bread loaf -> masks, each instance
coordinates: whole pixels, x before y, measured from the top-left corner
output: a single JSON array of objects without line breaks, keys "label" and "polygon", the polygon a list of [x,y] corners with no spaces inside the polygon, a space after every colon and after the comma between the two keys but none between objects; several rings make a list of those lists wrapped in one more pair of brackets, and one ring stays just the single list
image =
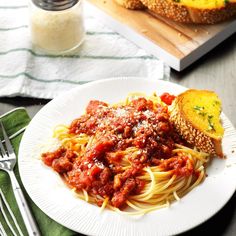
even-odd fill
[{"label": "bread loaf", "polygon": [[217,95],[213,91],[200,90],[196,90],[190,89],[176,97],[172,106],[170,109],[170,120],[174,125],[176,129],[188,143],[192,144],[200,150],[208,153],[213,155],[217,155],[223,158],[221,143],[224,131],[220,120],[221,106],[221,102]]},{"label": "bread loaf", "polygon": [[146,6],[154,15],[157,14],[163,16],[178,22],[185,23],[191,23],[212,24],[230,19],[231,17],[236,16],[236,0],[116,0],[119,4],[129,9],[144,9]]},{"label": "bread loaf", "polygon": [[211,24],[226,20],[236,15],[236,0],[140,0],[144,5],[153,12],[171,19],[179,22],[186,23],[198,23]]},{"label": "bread loaf", "polygon": [[128,9],[137,10],[142,9],[146,8],[145,7],[140,0],[115,0],[118,4]]}]

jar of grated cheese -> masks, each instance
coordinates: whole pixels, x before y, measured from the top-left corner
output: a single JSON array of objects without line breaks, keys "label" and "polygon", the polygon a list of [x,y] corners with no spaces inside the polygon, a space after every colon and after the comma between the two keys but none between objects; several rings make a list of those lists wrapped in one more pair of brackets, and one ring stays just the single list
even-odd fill
[{"label": "jar of grated cheese", "polygon": [[70,52],[75,50],[82,42],[84,38],[85,32],[83,18],[82,8],[82,4],[81,0],[31,0],[30,5],[30,24],[31,38],[33,45],[50,53],[55,54],[66,54]]}]

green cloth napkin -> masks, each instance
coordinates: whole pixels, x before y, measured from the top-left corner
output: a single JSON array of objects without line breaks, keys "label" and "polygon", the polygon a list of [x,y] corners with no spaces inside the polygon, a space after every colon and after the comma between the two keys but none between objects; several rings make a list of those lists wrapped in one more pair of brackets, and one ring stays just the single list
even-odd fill
[{"label": "green cloth napkin", "polygon": [[[14,170],[17,178],[21,186],[24,193],[25,198],[26,198],[32,213],[34,216],[40,230],[42,236],[65,236],[80,235],[66,228],[54,221],[45,214],[35,205],[27,194],[23,187],[20,177],[18,169],[18,165],[16,165]],[[21,108],[23,109],[18,109],[1,116],[0,115],[0,120],[1,120],[9,136],[13,135],[19,130],[28,125],[30,119],[25,109]],[[21,228],[24,235],[27,236],[28,234],[24,225],[23,219],[22,219],[11,187],[11,183],[8,174],[4,171],[0,170],[0,186],[4,194],[4,195],[8,202],[17,220],[17,221]],[[19,146],[23,133],[22,133],[11,139],[11,142],[14,148],[16,155],[18,155]],[[1,212],[0,217],[0,221],[9,236],[13,235],[7,226],[2,214]],[[3,139],[1,131],[0,130],[0,135],[1,139]]]}]

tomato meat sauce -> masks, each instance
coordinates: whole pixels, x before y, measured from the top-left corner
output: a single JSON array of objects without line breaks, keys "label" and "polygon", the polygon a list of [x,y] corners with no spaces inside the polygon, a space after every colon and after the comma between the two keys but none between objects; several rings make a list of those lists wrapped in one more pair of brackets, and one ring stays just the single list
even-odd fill
[{"label": "tomato meat sauce", "polygon": [[[145,184],[144,180],[140,180],[138,177],[143,174],[143,167],[159,165],[166,171],[172,170],[177,175],[188,176],[193,170],[187,159],[183,158],[173,157],[172,151],[175,147],[175,143],[183,143],[178,134],[174,130],[169,120],[168,107],[159,104],[155,104],[150,100],[143,98],[137,98],[130,102],[129,105],[122,105],[110,106],[106,103],[95,100],[90,101],[86,109],[86,113],[73,121],[69,128],[69,133],[74,135],[83,134],[90,136],[95,136],[97,141],[89,147],[78,156],[74,151],[62,147],[55,151],[42,154],[42,159],[46,165],[50,166],[57,172],[63,176],[66,176],[65,180],[70,187],[74,188],[78,191],[85,190],[90,194],[94,196],[100,196],[104,198],[108,198],[111,205],[118,208],[123,208],[126,204],[128,197],[139,193],[143,190]],[[128,168],[123,169],[122,164],[123,158],[127,158],[130,164]],[[126,151],[130,148],[135,148],[136,153],[134,156],[132,151]],[[97,204],[102,205],[101,199],[97,197]]]}]

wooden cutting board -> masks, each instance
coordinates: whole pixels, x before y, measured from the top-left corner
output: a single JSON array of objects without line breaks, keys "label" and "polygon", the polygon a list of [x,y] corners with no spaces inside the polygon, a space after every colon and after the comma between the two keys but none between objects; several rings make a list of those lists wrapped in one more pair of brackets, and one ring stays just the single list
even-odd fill
[{"label": "wooden cutting board", "polygon": [[87,3],[92,10],[95,11],[100,20],[111,28],[146,50],[146,51],[163,60],[171,67],[178,71],[182,70],[197,60],[232,34],[236,32],[236,19],[231,20],[223,23],[211,25],[180,24],[157,15],[154,16],[151,12],[145,11],[136,11],[125,9],[114,2],[114,0],[87,0]]}]

